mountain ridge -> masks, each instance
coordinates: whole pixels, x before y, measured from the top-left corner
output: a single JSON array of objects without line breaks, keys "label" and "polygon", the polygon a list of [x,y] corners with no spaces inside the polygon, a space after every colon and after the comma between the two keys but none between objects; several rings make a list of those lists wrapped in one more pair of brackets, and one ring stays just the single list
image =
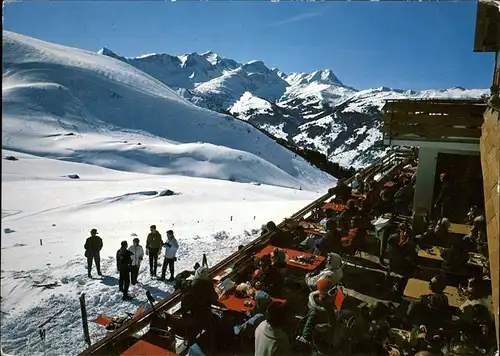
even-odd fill
[{"label": "mountain ridge", "polygon": [[[248,123],[195,105],[158,80],[135,67],[111,57],[47,42],[3,30],[2,86],[2,148],[8,150],[120,170],[152,174],[176,175],[268,184],[313,190],[323,189],[334,183],[334,178],[316,168],[295,153],[283,147]],[[118,56],[110,50],[101,51]]]},{"label": "mountain ridge", "polygon": [[[257,60],[240,63],[211,51],[201,53],[184,54],[175,58],[197,57],[203,64],[190,66],[188,71],[180,66],[168,66],[157,62],[147,64],[139,57],[121,59],[143,71],[172,88],[180,95],[195,104],[213,111],[230,114],[235,117],[247,121],[277,137],[305,149],[312,149],[327,155],[330,160],[343,166],[359,168],[365,166],[383,154],[386,150],[382,145],[382,135],[380,128],[382,117],[381,109],[387,99],[432,98],[478,98],[487,93],[489,89],[466,89],[460,86],[443,89],[430,89],[418,91],[383,86],[376,88],[361,89],[352,87],[339,79],[331,69],[321,69],[308,73],[295,73],[287,74],[276,67],[268,68],[263,61]],[[223,62],[231,65],[221,66]]]}]

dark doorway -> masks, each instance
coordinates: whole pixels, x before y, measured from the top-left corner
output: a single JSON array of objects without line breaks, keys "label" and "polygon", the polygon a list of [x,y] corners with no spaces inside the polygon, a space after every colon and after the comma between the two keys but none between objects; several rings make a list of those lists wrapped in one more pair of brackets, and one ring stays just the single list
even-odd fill
[{"label": "dark doorway", "polygon": [[464,223],[468,211],[471,206],[476,205],[482,213],[484,210],[484,196],[481,161],[479,154],[475,155],[439,153],[438,155],[434,189],[433,202],[437,199],[440,190],[441,184],[439,177],[441,173],[447,173],[449,177],[453,194],[452,195],[452,202],[453,210],[448,218],[453,222],[458,223]]}]

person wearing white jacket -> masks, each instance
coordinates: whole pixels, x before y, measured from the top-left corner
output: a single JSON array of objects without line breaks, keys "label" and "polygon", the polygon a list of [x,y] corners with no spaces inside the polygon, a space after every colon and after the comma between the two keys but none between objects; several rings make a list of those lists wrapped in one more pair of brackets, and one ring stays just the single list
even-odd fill
[{"label": "person wearing white jacket", "polygon": [[316,290],[317,282],[321,279],[328,279],[333,286],[340,282],[343,277],[343,269],[342,271],[343,263],[342,258],[338,254],[332,253],[328,253],[326,262],[325,269],[321,271],[317,274],[307,274],[305,278],[306,283],[312,291]]},{"label": "person wearing white jacket", "polygon": [[164,261],[162,267],[162,271],[161,280],[165,280],[167,266],[169,267],[170,277],[168,281],[175,281],[174,274],[174,264],[177,259],[176,254],[179,247],[178,243],[176,239],[172,230],[167,230],[167,240],[164,244],[165,252],[164,257]]},{"label": "person wearing white jacket", "polygon": [[133,244],[129,247],[129,251],[133,253],[131,257],[132,261],[131,270],[131,284],[134,285],[137,283],[137,280],[139,272],[140,264],[144,256],[144,252],[143,247],[139,245],[139,241],[138,237],[133,239]]}]

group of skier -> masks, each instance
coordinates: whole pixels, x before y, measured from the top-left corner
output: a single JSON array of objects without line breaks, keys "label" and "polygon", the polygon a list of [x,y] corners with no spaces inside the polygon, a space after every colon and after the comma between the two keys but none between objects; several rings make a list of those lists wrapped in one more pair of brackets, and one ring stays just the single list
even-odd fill
[{"label": "group of skier", "polygon": [[[147,237],[145,249],[145,253],[149,256],[150,277],[156,277],[157,273],[158,259],[162,249],[165,249],[160,280],[165,280],[168,266],[170,277],[167,281],[174,281],[176,254],[179,246],[172,230],[167,230],[167,240],[164,242],[161,235],[157,230],[155,225],[150,225],[150,232]],[[131,299],[128,293],[130,284],[135,285],[138,279],[140,265],[144,257],[144,248],[140,245],[140,241],[137,237],[133,239],[133,244],[129,247],[127,241],[121,241],[121,247],[116,254],[116,264],[119,275],[119,289],[123,294],[123,300]],[[100,268],[100,252],[103,246],[102,238],[97,235],[97,229],[91,229],[91,236],[87,239],[84,247],[87,260],[88,277],[92,278],[91,272],[93,262],[95,262],[98,275],[102,276]]]}]

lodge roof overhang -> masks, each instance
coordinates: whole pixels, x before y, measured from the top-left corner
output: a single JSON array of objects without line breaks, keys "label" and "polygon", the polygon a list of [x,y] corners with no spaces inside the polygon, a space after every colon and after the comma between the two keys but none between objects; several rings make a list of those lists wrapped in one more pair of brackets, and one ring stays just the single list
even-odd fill
[{"label": "lodge roof overhang", "polygon": [[483,115],[487,105],[482,99],[473,100],[455,99],[388,99],[383,108],[383,117],[382,130],[384,137],[384,143],[388,145],[430,147],[446,149],[454,149],[474,151],[479,151],[479,140],[481,136],[481,128],[484,119]]}]

